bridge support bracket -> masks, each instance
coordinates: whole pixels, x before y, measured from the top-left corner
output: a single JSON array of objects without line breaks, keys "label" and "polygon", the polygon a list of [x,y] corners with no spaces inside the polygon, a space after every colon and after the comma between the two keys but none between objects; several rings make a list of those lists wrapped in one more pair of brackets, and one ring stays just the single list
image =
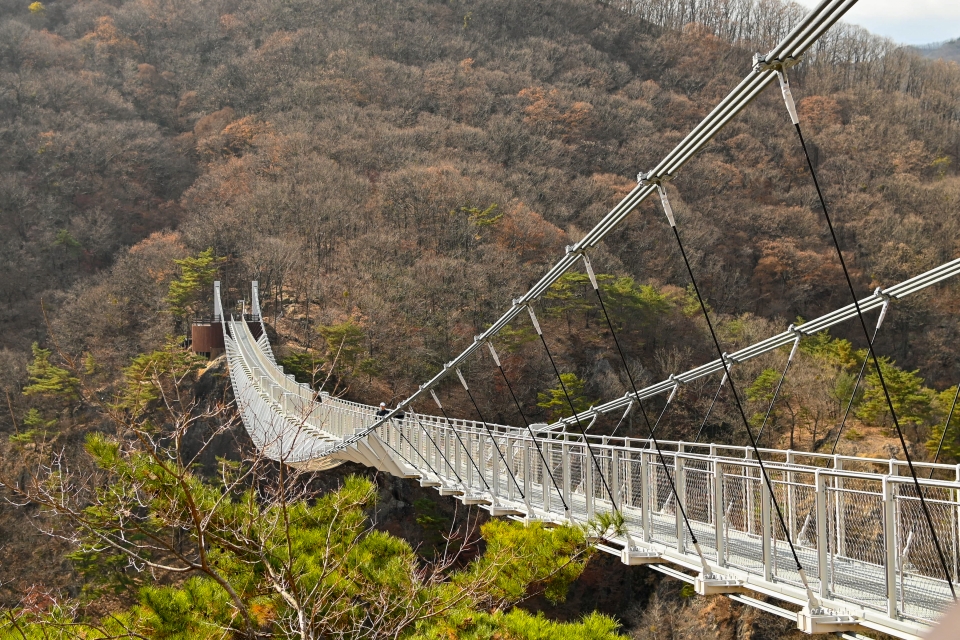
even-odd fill
[{"label": "bridge support bracket", "polygon": [[643,550],[635,548],[623,548],[620,557],[623,564],[631,566],[638,565],[662,563],[663,559],[658,552],[654,551]]},{"label": "bridge support bracket", "polygon": [[741,593],[747,591],[743,581],[724,577],[719,575],[708,575],[700,574],[695,578],[694,583],[695,592],[700,595],[711,595],[735,593]]},{"label": "bridge support bracket", "polygon": [[442,486],[438,489],[440,496],[458,496],[464,494],[464,491],[455,487]]},{"label": "bridge support bracket", "polygon": [[859,628],[858,623],[858,618],[852,615],[842,614],[828,609],[804,607],[801,611],[797,612],[797,628],[807,634],[817,634],[848,631],[853,631]]},{"label": "bridge support bracket", "polygon": [[422,487],[440,487],[443,485],[440,481],[432,479],[425,477],[421,477],[418,484]]}]

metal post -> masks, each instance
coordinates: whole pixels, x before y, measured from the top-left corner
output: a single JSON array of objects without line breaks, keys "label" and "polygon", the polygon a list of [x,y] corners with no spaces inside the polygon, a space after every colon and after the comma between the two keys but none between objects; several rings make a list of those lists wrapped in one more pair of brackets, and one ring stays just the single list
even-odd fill
[{"label": "metal post", "polygon": [[[836,538],[835,553],[840,556],[846,556],[846,551],[844,507],[844,494],[842,490],[844,486],[843,479],[838,475],[834,477],[834,485],[836,490],[835,505],[835,528]],[[835,460],[835,469],[840,470],[844,469],[842,459],[838,456]]]},{"label": "metal post", "polygon": [[674,486],[676,491],[674,508],[675,512],[675,533],[677,541],[677,549],[680,553],[684,553],[684,522],[683,522],[681,506],[685,501],[685,467],[684,460],[678,454],[674,456]]},{"label": "metal post", "polygon": [[817,543],[818,573],[820,580],[820,596],[825,599],[829,594],[828,576],[829,572],[827,552],[828,548],[827,523],[827,509],[826,478],[818,469],[815,473],[815,497],[816,519]]},{"label": "metal post", "polygon": [[724,527],[725,512],[723,506],[723,480],[722,467],[719,461],[715,459],[712,461],[713,471],[712,481],[713,487],[713,501],[714,523],[717,557],[717,562],[720,567],[726,566],[725,550]]},{"label": "metal post", "polygon": [[[472,435],[470,432],[466,432],[463,439],[465,448],[463,453],[467,458],[467,463],[472,457]],[[474,464],[466,464],[466,477],[468,486],[473,487],[475,482],[474,477]],[[461,448],[459,446],[457,450],[459,454]],[[461,464],[458,460],[458,466]]]},{"label": "metal post", "polygon": [[[513,443],[511,438],[508,437],[504,439],[505,441],[505,447],[504,462],[508,476],[512,473],[515,478],[516,471],[514,463],[513,448]],[[508,499],[512,501],[516,499],[515,492],[514,482],[508,482],[507,487]]]},{"label": "metal post", "polygon": [[444,429],[438,426],[438,433],[442,429],[443,437],[443,453],[448,462],[447,467],[447,474],[448,478],[452,475],[454,479],[459,476],[459,469],[455,469],[453,466],[453,462],[450,462],[452,455],[450,451],[450,437],[451,435],[449,429]]},{"label": "metal post", "polygon": [[[545,512],[551,513],[551,490],[552,483],[548,485],[545,475],[541,474],[541,484],[543,495],[543,507]],[[543,441],[543,455],[548,467],[543,472],[553,474],[553,461],[551,453],[551,445],[549,441]]]},{"label": "metal post", "polygon": [[773,533],[771,523],[771,494],[766,482],[761,482],[761,531],[762,553],[764,568],[764,579],[768,581],[772,581],[773,575],[773,566],[774,560],[771,550],[772,537]]},{"label": "metal post", "polygon": [[894,489],[894,484],[889,477],[884,477],[882,481],[883,501],[883,521],[885,556],[886,589],[887,597],[887,615],[893,619],[898,619],[897,592],[896,578],[897,574],[897,546]]},{"label": "metal post", "polygon": [[585,501],[586,505],[587,517],[592,518],[595,512],[594,495],[594,474],[595,470],[593,464],[588,464],[586,458],[587,455],[585,451],[581,459],[581,485],[584,490]]},{"label": "metal post", "polygon": [[613,507],[615,510],[620,508],[621,503],[622,504],[619,466],[620,460],[620,453],[618,449],[614,448],[610,450],[611,460],[611,472],[610,479],[614,502]]},{"label": "metal post", "polygon": [[570,449],[564,434],[564,440],[561,446],[562,474],[563,489],[564,495],[564,500],[568,506],[570,519],[572,519],[573,515],[573,506],[571,498],[571,481],[570,458]]},{"label": "metal post", "polygon": [[[791,542],[796,540],[796,528],[797,524],[796,519],[795,493],[794,484],[794,474],[792,470],[786,472],[787,490],[787,502],[788,530],[787,534]],[[791,449],[786,452],[786,461],[788,468],[792,468],[794,461],[794,453]]]},{"label": "metal post", "polygon": [[[532,506],[532,497],[530,494],[530,487],[532,483],[530,466],[528,458],[529,444],[525,437],[522,436],[515,438],[514,446],[517,450],[519,461],[515,463],[515,468],[519,468],[522,481],[522,489],[518,490],[523,494],[523,500],[528,507]],[[528,515],[532,516],[532,512],[528,509]]]},{"label": "metal post", "polygon": [[[427,445],[428,438],[421,432],[419,435],[418,443],[420,444],[421,452],[426,459],[431,461],[431,465],[433,469],[437,469],[439,465],[438,464],[436,451],[432,447],[428,448]],[[429,436],[435,438],[435,429],[433,433]]]},{"label": "metal post", "polygon": [[643,449],[639,452],[641,465],[641,515],[644,541],[648,542],[652,541],[652,525],[650,479],[650,466],[647,454]]},{"label": "metal post", "polygon": [[481,445],[481,460],[485,461],[486,455],[484,442],[488,441],[491,447],[491,484],[494,496],[498,497],[500,493],[499,460],[499,455],[494,455],[492,447],[498,446],[494,439],[480,434],[479,441]]},{"label": "metal post", "polygon": [[[958,544],[960,544],[958,540],[958,527],[956,523],[951,527],[951,534],[952,570],[953,575],[952,579],[955,583],[960,581],[960,576],[958,576],[958,551]],[[955,513],[955,521],[960,515],[960,492],[950,489],[949,493],[954,504],[953,509]]]}]

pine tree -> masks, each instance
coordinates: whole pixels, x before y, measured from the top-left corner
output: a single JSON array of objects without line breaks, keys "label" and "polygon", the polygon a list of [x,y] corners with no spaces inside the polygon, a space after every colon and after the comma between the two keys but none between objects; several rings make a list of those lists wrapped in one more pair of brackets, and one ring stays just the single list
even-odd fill
[{"label": "pine tree", "polygon": [[167,300],[170,312],[177,317],[184,317],[195,311],[194,307],[203,293],[211,287],[217,276],[219,269],[225,258],[217,257],[211,247],[194,256],[173,261],[180,268],[181,276],[170,283]]}]

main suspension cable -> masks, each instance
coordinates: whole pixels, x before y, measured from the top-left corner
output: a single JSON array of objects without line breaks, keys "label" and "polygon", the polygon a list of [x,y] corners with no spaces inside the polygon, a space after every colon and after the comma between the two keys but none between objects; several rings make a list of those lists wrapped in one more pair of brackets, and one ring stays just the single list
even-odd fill
[{"label": "main suspension cable", "polygon": [[522,499],[526,500],[524,493],[517,480],[510,464],[508,464],[503,453],[498,444],[496,438],[485,419],[467,384],[462,373],[458,367],[456,372],[459,379],[474,407],[487,433],[491,440],[491,444],[496,450],[499,456],[518,491]]},{"label": "main suspension cable", "polygon": [[[865,354],[849,401],[844,412],[830,455],[835,455],[842,432],[855,400],[869,360],[869,354]],[[876,339],[889,305],[889,300],[885,300],[880,313],[874,333],[870,341],[871,345]]]},{"label": "main suspension cable", "polygon": [[[649,433],[649,437],[668,482],[671,494],[674,498],[695,549],[701,561],[704,577],[710,576],[712,572],[701,550],[695,533],[692,528],[682,501],[678,496],[674,479],[671,475],[660,445],[655,434],[655,426],[651,426],[648,416],[643,406],[637,386],[631,372],[624,352],[622,348],[600,292],[597,279],[589,259],[585,254],[581,254],[588,276],[596,294],[602,311],[635,397],[638,406],[640,410]],[[674,469],[676,469],[676,455],[674,461]]]},{"label": "main suspension cable", "polygon": [[693,442],[698,444],[701,434],[702,434],[714,407],[727,381],[728,377],[727,371],[725,370],[721,381],[699,429]]},{"label": "main suspension cable", "polygon": [[476,470],[481,481],[484,485],[487,491],[491,491],[490,487],[486,480],[482,471],[474,459],[471,451],[464,443],[456,429],[452,421],[447,414],[434,390],[430,388],[429,392],[447,423],[448,426],[453,432],[461,446],[464,450],[468,459],[470,460]]},{"label": "main suspension cable", "polygon": [[563,496],[563,493],[556,480],[551,467],[548,463],[541,449],[537,439],[525,415],[501,364],[499,357],[491,342],[487,341],[487,345],[491,355],[504,380],[521,418],[529,434],[541,460],[544,469],[546,469],[554,487],[563,505],[565,513],[569,513],[570,510]]},{"label": "main suspension cable", "polygon": [[536,316],[531,306],[527,305],[527,309],[534,327],[546,352],[557,377],[562,391],[567,401],[590,457],[605,489],[615,512],[620,513],[620,510],[604,475],[599,462],[591,446],[585,430],[580,420],[579,414],[568,391],[546,341]]},{"label": "main suspension cable", "polygon": [[666,192],[662,184],[658,182],[656,186],[660,195],[665,214],[672,229],[685,265],[711,336],[724,370],[728,377],[732,394],[737,408],[745,427],[753,450],[780,524],[795,562],[798,573],[805,588],[812,606],[820,601],[813,594],[793,542],[790,538],[783,514],[776,496],[775,490],[758,449],[757,443],[743,407],[733,379],[729,374],[729,369],[717,336],[685,251]]},{"label": "main suspension cable", "polygon": [[[765,427],[771,415],[784,381],[800,342],[800,334],[798,333],[779,381],[767,410],[760,428],[757,435],[757,442],[759,442]],[[790,329],[793,329],[793,325],[791,325]]]},{"label": "main suspension cable", "polygon": [[842,270],[852,298],[863,333],[868,343],[868,348],[905,456],[924,516],[927,521],[945,578],[955,602],[957,597],[945,556],[942,549],[915,469],[883,374],[880,362],[877,356],[844,258],[825,201],[811,158],[804,140],[797,112],[786,75],[783,70],[777,70],[784,99],[805,155],[806,160]]}]

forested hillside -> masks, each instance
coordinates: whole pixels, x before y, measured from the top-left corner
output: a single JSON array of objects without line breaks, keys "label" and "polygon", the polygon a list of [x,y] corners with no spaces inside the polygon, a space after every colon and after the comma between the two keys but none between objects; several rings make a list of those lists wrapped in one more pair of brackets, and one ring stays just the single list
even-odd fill
[{"label": "forested hillside", "polygon": [[[539,0],[325,0],[146,0],[33,2],[0,0],[0,379],[9,409],[0,420],[5,473],[22,469],[20,459],[63,449],[79,454],[85,432],[107,429],[86,396],[35,390],[45,371],[71,356],[101,401],[125,389],[122,373],[139,354],[157,353],[182,335],[192,316],[210,314],[209,282],[216,275],[235,311],[257,278],[279,356],[302,377],[317,368],[330,389],[370,403],[403,399],[490,324],[592,226],[748,72],[754,51],[766,51],[803,13],[780,0],[723,2]],[[960,69],[842,25],[789,74],[816,165],[860,294],[893,284],[960,255]],[[771,87],[680,172],[668,189],[693,262],[729,352],[850,302],[802,154],[778,90]],[[593,254],[635,376],[650,383],[715,356],[660,205],[650,199]],[[960,373],[956,351],[960,285],[950,282],[896,304],[877,337],[916,456],[940,436]],[[852,323],[821,339],[806,340],[773,412],[764,444],[830,450],[866,346]],[[576,376],[581,406],[624,394],[628,383],[583,274],[565,276],[541,304],[545,330],[565,372]],[[529,418],[544,421],[562,414],[553,371],[529,325],[517,323],[498,342]],[[855,401],[842,451],[899,456],[874,381],[869,375]],[[661,426],[666,438],[693,437],[720,380],[685,387]],[[787,353],[776,353],[738,368],[735,378],[761,420]],[[491,362],[480,359],[466,368],[488,418],[513,424],[520,420],[495,384]],[[742,444],[746,435],[723,397],[707,425],[711,439]],[[452,414],[475,417],[459,386],[441,389]],[[960,414],[947,438],[946,460],[960,454]],[[626,424],[619,432],[640,435],[639,425]],[[617,416],[594,429],[611,431]]]}]

